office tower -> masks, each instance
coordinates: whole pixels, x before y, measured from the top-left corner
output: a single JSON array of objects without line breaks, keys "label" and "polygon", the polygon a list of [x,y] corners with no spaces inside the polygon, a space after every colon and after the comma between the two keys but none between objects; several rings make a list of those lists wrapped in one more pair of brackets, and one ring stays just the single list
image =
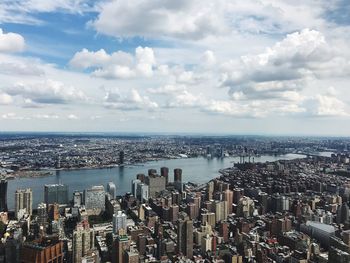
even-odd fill
[{"label": "office tower", "polygon": [[343,224],[348,222],[350,214],[348,205],[344,202],[338,209],[337,214],[337,222],[338,224],[342,223]]},{"label": "office tower", "polygon": [[179,191],[180,192],[184,191],[183,190],[182,177],[182,169],[177,168],[175,169],[174,170],[174,185],[175,189]]},{"label": "office tower", "polygon": [[220,221],[219,232],[221,237],[223,237],[224,242],[227,242],[229,237],[229,225],[227,221],[222,221],[221,223]]},{"label": "office tower", "polygon": [[169,181],[169,168],[167,167],[161,167],[160,172],[161,172],[161,176],[166,178],[166,185],[168,185]]},{"label": "office tower", "polygon": [[8,183],[5,179],[1,179],[0,184],[0,212],[7,211],[7,187]]},{"label": "office tower", "polygon": [[195,204],[193,203],[187,203],[187,211],[186,211],[190,219],[194,219],[196,218],[195,213]]},{"label": "office tower", "polygon": [[119,230],[124,229],[122,230],[126,231],[127,225],[127,216],[122,211],[118,211],[118,213],[113,215],[113,233],[118,234],[119,232]]},{"label": "office tower", "polygon": [[215,182],[211,181],[207,184],[207,194],[206,199],[208,200],[212,200],[213,198],[214,187],[214,183]]},{"label": "office tower", "polygon": [[166,182],[166,178],[152,174],[148,176],[147,176],[145,181],[149,188],[149,196],[154,198],[155,196],[156,198],[157,194],[164,190],[165,190],[166,186],[165,184]]},{"label": "office tower", "polygon": [[127,235],[118,235],[116,239],[114,244],[113,249],[115,253],[113,253],[112,260],[113,263],[127,263],[125,253],[129,248],[130,246],[130,242]]},{"label": "office tower", "polygon": [[56,203],[59,204],[68,204],[68,187],[67,185],[59,184],[52,184],[48,185],[45,185],[44,188],[44,194],[45,202],[47,205]]},{"label": "office tower", "polygon": [[238,216],[247,218],[248,217],[252,216],[255,208],[254,203],[254,201],[248,197],[243,197],[243,199],[242,197],[238,203],[237,212],[237,214]]},{"label": "office tower", "polygon": [[220,222],[222,220],[226,220],[227,216],[228,216],[227,201],[215,201],[215,207],[216,223]]},{"label": "office tower", "polygon": [[80,223],[76,226],[76,230],[73,231],[73,241],[72,245],[73,253],[73,263],[78,263],[82,262],[82,257],[86,256],[90,250],[91,251],[94,247],[94,230],[89,228],[88,224],[84,224]]},{"label": "office tower", "polygon": [[171,205],[170,208],[170,221],[174,223],[175,222],[178,220],[179,206],[175,204],[173,205]]},{"label": "office tower", "polygon": [[201,245],[201,249],[203,253],[208,252],[206,251],[211,251],[212,249],[212,237],[208,234],[202,237]]},{"label": "office tower", "polygon": [[142,202],[148,200],[149,196],[149,186],[143,183],[138,179],[134,179],[136,180],[132,180],[132,193],[134,197],[138,199],[138,200]]},{"label": "office tower", "polygon": [[32,190],[30,189],[17,189],[15,193],[15,215],[17,219],[19,219],[23,217],[24,213],[26,213],[31,216],[32,214],[32,200],[33,202],[32,194]]},{"label": "office tower", "polygon": [[119,164],[124,164],[124,159],[125,155],[124,157],[124,151],[120,151],[119,154]]},{"label": "office tower", "polygon": [[182,169],[178,168],[174,169],[174,182],[182,182]]},{"label": "office tower", "polygon": [[37,221],[39,225],[44,227],[45,228],[46,228],[48,216],[47,211],[47,207],[45,203],[39,203],[37,209],[38,216]]},{"label": "office tower", "polygon": [[75,191],[73,194],[73,206],[76,207],[80,207],[83,203],[83,193],[79,191]]},{"label": "office tower", "polygon": [[95,210],[96,212],[105,210],[105,191],[103,186],[101,185],[99,186],[94,186],[89,189],[86,189],[84,192],[85,208],[88,210]]},{"label": "office tower", "polygon": [[157,170],[155,169],[148,169],[148,176],[156,176],[157,174]]},{"label": "office tower", "polygon": [[31,242],[27,242],[23,243],[20,254],[20,263],[49,263],[53,262],[58,263],[64,263],[64,245],[63,241],[58,240],[58,238],[43,238]]},{"label": "office tower", "polygon": [[177,228],[177,245],[178,253],[181,253],[190,259],[193,257],[193,221],[189,219],[189,217],[185,214],[187,213],[181,213],[178,221]]},{"label": "office tower", "polygon": [[59,208],[58,204],[49,204],[48,207],[48,216],[51,222],[52,221],[57,221],[59,218],[60,217]]},{"label": "office tower", "polygon": [[229,214],[233,213],[232,212],[233,196],[233,191],[232,191],[228,189],[224,191],[224,201],[227,201],[228,211]]},{"label": "office tower", "polygon": [[107,191],[110,195],[112,198],[113,199],[115,199],[116,195],[116,186],[113,182],[109,182],[107,185]]},{"label": "office tower", "polygon": [[239,200],[244,196],[244,190],[241,188],[235,188],[233,191],[233,202],[234,204],[238,204]]},{"label": "office tower", "polygon": [[132,180],[131,190],[132,190],[131,192],[134,197],[137,197],[137,187],[139,183],[140,185],[141,181],[142,180],[137,179],[133,179],[135,180]]}]

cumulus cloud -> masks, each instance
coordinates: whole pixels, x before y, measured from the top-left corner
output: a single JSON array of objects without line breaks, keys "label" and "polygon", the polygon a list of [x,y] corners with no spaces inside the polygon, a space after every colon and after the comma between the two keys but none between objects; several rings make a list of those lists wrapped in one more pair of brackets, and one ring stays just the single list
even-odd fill
[{"label": "cumulus cloud", "polygon": [[25,47],[25,43],[24,39],[20,34],[14,33],[8,32],[10,33],[4,33],[2,29],[0,27],[0,52],[19,52],[23,51]]},{"label": "cumulus cloud", "polygon": [[9,95],[5,93],[1,93],[1,90],[0,93],[0,105],[7,105],[12,103],[13,101],[13,100],[12,96]]},{"label": "cumulus cloud", "polygon": [[135,50],[135,55],[121,51],[118,51],[111,54],[106,53],[106,51],[102,49],[95,52],[84,49],[74,55],[70,62],[70,66],[80,69],[92,69],[92,75],[96,77],[107,78],[105,79],[119,78],[124,79],[136,77],[151,77],[153,74],[153,68],[156,63],[156,61],[153,49],[148,47],[137,47]]},{"label": "cumulus cloud", "polygon": [[281,33],[290,32],[307,26],[314,27],[322,26],[324,23],[322,16],[331,5],[322,1],[309,3],[304,1],[281,1],[269,0],[261,1],[249,0],[243,1],[233,0],[216,0],[208,2],[197,0],[188,1],[184,0],[179,0],[175,3],[171,0],[155,0],[151,1],[143,0],[135,1],[107,1],[101,4],[101,8],[98,17],[90,23],[98,32],[120,38],[140,36],[151,38],[175,38],[196,40],[206,38],[211,36],[226,35],[232,32],[256,33]]},{"label": "cumulus cloud", "polygon": [[124,110],[154,110],[158,108],[158,104],[155,102],[150,100],[150,98],[146,96],[141,96],[139,92],[137,90],[133,89],[128,93],[122,93],[118,90],[112,90],[107,92],[104,99],[104,104],[106,108]]},{"label": "cumulus cloud", "polygon": [[46,81],[22,83],[18,83],[10,87],[4,88],[5,92],[14,97],[18,97],[22,98],[24,102],[28,105],[32,104],[33,106],[39,104],[65,104],[69,103],[86,101],[88,99],[82,91],[70,86],[66,86],[62,83],[57,81],[50,80],[46,80]]}]

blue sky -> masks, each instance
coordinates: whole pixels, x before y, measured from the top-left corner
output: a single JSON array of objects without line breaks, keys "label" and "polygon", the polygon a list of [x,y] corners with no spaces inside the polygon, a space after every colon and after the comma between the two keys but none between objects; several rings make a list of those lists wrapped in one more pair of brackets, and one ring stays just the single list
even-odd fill
[{"label": "blue sky", "polygon": [[350,32],[350,4],[343,0],[328,1],[254,0],[241,1],[217,0],[207,3],[197,0],[153,0],[114,1],[58,0],[5,0],[0,3],[0,124],[2,131],[39,131],[182,132],[254,134],[349,135],[349,101],[350,51],[348,47]]}]

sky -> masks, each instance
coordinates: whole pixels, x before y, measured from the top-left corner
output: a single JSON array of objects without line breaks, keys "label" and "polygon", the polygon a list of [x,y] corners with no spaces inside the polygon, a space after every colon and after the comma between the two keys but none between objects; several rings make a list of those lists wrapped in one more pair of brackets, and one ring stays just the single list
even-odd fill
[{"label": "sky", "polygon": [[192,0],[13,0],[0,0],[0,131],[111,132],[197,133],[224,134],[311,135],[350,136],[350,46],[350,4],[348,0],[244,0],[214,0],[210,1]]}]

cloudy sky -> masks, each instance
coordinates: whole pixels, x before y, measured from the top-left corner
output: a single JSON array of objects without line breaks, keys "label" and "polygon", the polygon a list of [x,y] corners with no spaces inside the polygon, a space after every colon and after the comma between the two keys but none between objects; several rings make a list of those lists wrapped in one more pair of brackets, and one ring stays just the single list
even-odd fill
[{"label": "cloudy sky", "polygon": [[343,135],[350,135],[350,5],[349,0],[244,0],[215,0],[211,1],[193,0],[100,0],[1,0],[0,5],[0,131],[69,131],[124,132],[182,132],[230,134]]}]

